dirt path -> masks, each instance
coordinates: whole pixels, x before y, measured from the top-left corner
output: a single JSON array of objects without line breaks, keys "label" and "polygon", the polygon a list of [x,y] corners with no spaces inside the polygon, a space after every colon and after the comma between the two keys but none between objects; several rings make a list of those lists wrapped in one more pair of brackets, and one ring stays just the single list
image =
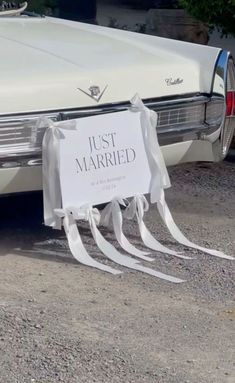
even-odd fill
[{"label": "dirt path", "polygon": [[[108,383],[235,383],[235,377],[235,263],[214,258],[195,251],[181,249],[195,257],[192,261],[186,261],[158,254],[153,266],[157,269],[188,280],[183,285],[173,285],[140,273],[127,271],[116,277],[81,266],[70,256],[63,233],[50,231],[41,225],[41,196],[34,195],[1,201],[0,294],[0,383],[52,383],[56,382],[77,383],[89,382]],[[203,245],[212,246],[223,250],[229,254],[234,254],[235,236],[235,164],[225,163],[217,165],[189,165],[171,170],[173,188],[167,193],[169,204],[179,225],[189,237]],[[166,244],[174,248],[178,248],[160,225],[156,210],[152,208],[146,219],[147,226]],[[81,230],[86,246],[96,259],[102,259],[91,240],[86,225],[82,225]],[[125,231],[134,244],[140,245],[135,225],[126,224]],[[107,238],[113,239],[112,231],[106,231]]]}]

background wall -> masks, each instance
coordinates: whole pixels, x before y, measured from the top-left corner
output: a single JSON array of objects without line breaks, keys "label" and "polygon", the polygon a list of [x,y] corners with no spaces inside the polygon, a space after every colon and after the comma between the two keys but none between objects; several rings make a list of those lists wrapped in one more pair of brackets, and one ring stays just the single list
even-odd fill
[{"label": "background wall", "polygon": [[230,52],[234,55],[233,56],[235,60],[235,37],[221,38],[219,33],[216,31],[214,31],[210,37],[209,44],[209,45],[214,46],[220,47],[227,50],[232,51]]},{"label": "background wall", "polygon": [[[147,10],[141,9],[133,9],[129,7],[119,0],[97,0],[97,19],[99,24],[106,26],[113,24],[116,20],[116,26],[119,27],[134,30],[138,29],[140,24],[141,25],[145,24],[148,12]],[[215,30],[209,37],[209,41],[208,45],[212,46],[216,46],[231,51],[235,58],[235,37],[221,38],[219,33]]]}]

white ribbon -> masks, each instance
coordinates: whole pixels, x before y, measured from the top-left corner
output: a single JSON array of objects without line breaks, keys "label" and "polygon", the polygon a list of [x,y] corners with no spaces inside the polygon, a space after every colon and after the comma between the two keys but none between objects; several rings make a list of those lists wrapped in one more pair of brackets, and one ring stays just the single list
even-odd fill
[{"label": "white ribbon", "polygon": [[136,216],[139,228],[140,235],[143,242],[147,247],[151,249],[162,253],[172,255],[184,259],[191,259],[191,257],[185,256],[175,251],[170,249],[163,245],[157,240],[153,236],[149,231],[146,226],[143,220],[145,212],[149,210],[149,205],[147,199],[142,195],[134,197],[125,211],[124,214],[127,219],[132,220]]},{"label": "white ribbon", "polygon": [[213,256],[230,260],[234,260],[235,259],[231,256],[225,254],[221,251],[219,251],[212,249],[208,249],[201,246],[195,244],[187,239],[177,226],[174,221],[170,211],[165,200],[165,194],[163,188],[161,191],[161,197],[159,201],[157,202],[157,206],[160,214],[164,222],[168,228],[173,238],[177,241],[185,246],[187,246],[196,249]]},{"label": "white ribbon", "polygon": [[43,138],[42,149],[42,157],[43,163],[42,167],[43,181],[43,190],[44,212],[44,221],[46,226],[50,226],[54,229],[61,229],[61,218],[55,214],[55,209],[62,209],[62,201],[60,185],[59,164],[59,140],[64,136],[59,128],[68,129],[75,129],[76,125],[76,121],[68,121],[61,123],[56,123],[46,118],[42,118],[38,120],[38,129],[40,126],[47,127],[46,131]]},{"label": "white ribbon", "polygon": [[134,256],[138,258],[142,259],[146,261],[154,261],[153,258],[147,256],[150,252],[145,252],[138,249],[133,246],[128,240],[124,234],[122,229],[123,225],[123,221],[122,212],[119,205],[126,206],[125,202],[121,199],[118,198],[111,201],[104,209],[101,213],[101,220],[100,224],[107,227],[109,226],[110,219],[112,216],[112,221],[115,235],[117,240],[119,244],[125,251]]},{"label": "white ribbon", "polygon": [[147,108],[143,103],[139,96],[137,95],[131,100],[132,106],[131,110],[140,112],[141,123],[145,146],[146,151],[152,176],[150,188],[150,193],[151,203],[157,202],[160,198],[160,192],[162,188],[169,188],[171,185],[168,173],[162,153],[159,145],[156,131],[157,127],[157,121],[158,117],[156,112]]},{"label": "white ribbon", "polygon": [[122,273],[121,271],[113,269],[113,268],[105,265],[93,259],[88,253],[83,244],[74,216],[75,214],[76,219],[88,219],[88,215],[84,210],[83,213],[80,209],[79,214],[77,209],[68,209],[65,211],[61,209],[57,209],[59,210],[55,210],[55,213],[60,219],[63,218],[63,224],[67,238],[70,250],[75,259],[82,264],[91,267],[93,267],[102,271],[108,272],[114,275],[117,275]]},{"label": "white ribbon", "polygon": [[75,220],[83,219],[89,222],[93,237],[98,247],[105,256],[112,261],[122,266],[135,270],[140,271],[167,281],[175,283],[180,283],[185,281],[179,279],[143,266],[139,264],[139,261],[124,255],[117,251],[115,247],[108,242],[101,234],[96,225],[99,224],[99,211],[89,206],[85,206],[79,209],[77,208],[70,208],[65,210],[61,209],[55,210],[55,214],[62,218],[63,218],[63,223],[68,241],[71,252],[75,258],[81,263],[116,275],[121,273],[121,272],[96,261],[89,256],[82,242]]},{"label": "white ribbon", "polygon": [[128,256],[122,254],[111,244],[104,238],[100,232],[97,227],[91,209],[89,212],[89,221],[93,237],[98,247],[101,251],[107,258],[120,265],[134,270],[143,272],[152,276],[175,283],[180,283],[185,282],[178,278],[156,271],[150,268],[144,267],[138,263],[140,262]]},{"label": "white ribbon", "polygon": [[[174,239],[186,246],[197,249],[206,253],[222,258],[233,260],[234,258],[225,254],[220,251],[205,248],[197,245],[188,240],[178,228],[173,219],[165,200],[165,196],[164,189],[170,187],[170,182],[167,170],[162,152],[158,141],[156,129],[157,125],[157,120],[156,113],[147,109],[137,94],[132,100],[133,109],[141,112],[141,119],[146,149],[152,174],[152,180],[150,194],[150,199],[151,203],[156,203],[160,214]],[[148,237],[147,243],[151,244],[152,240],[146,232],[143,222],[140,226],[141,232],[145,234],[145,241]],[[141,199],[138,199],[139,211],[141,211]],[[152,247],[147,245],[148,247]]]}]

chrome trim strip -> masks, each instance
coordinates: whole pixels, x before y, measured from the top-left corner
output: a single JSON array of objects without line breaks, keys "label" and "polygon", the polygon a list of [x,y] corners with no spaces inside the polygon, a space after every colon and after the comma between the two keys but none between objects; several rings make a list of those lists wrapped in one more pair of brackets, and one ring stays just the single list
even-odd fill
[{"label": "chrome trim strip", "polygon": [[[230,52],[223,50],[222,50],[219,55],[215,66],[214,79],[213,79],[211,92],[212,96],[221,96],[224,98],[224,102],[226,103],[226,99],[225,99],[227,88],[227,82],[228,66],[228,62],[231,56]],[[223,81],[224,85],[223,92],[221,89],[221,93],[218,93],[215,88],[216,76],[216,75],[220,77]]]},{"label": "chrome trim strip", "polygon": [[[161,145],[168,145],[177,142],[181,142],[186,140],[205,139],[207,135],[219,129],[219,126],[215,125],[208,125],[203,117],[200,124],[193,121],[185,120],[179,120],[178,124],[174,122],[166,125],[159,125],[158,127],[159,141]],[[42,115],[55,121],[59,121],[79,117],[85,117],[89,115],[93,115],[125,110],[132,104],[128,103],[119,103],[117,104],[108,104],[92,108],[85,108],[51,112],[42,112],[35,114],[14,115],[0,117],[0,125],[4,125],[4,123],[10,123],[15,124],[19,123],[36,122],[38,118]],[[224,98],[220,95],[216,95],[212,97],[203,94],[185,99],[179,98],[178,100],[172,99],[167,102],[154,99],[155,100],[145,100],[145,105],[159,112],[167,113],[168,110],[173,113],[175,109],[185,109],[200,105],[204,106],[204,107],[212,101],[224,101]],[[0,156],[0,168],[8,167],[16,167],[17,162],[19,167],[21,162],[23,166],[31,166],[36,164],[40,164],[41,152],[32,149],[32,154],[28,151],[25,153],[3,153]]]},{"label": "chrome trim strip", "polygon": [[[128,100],[124,102],[104,104],[96,107],[73,108],[69,108],[57,110],[47,110],[36,112],[23,113],[7,114],[0,114],[0,121],[8,120],[17,117],[18,121],[28,117],[33,118],[38,118],[38,116],[44,115],[49,118],[55,119],[60,118],[61,114],[67,114],[69,113],[74,114],[79,112],[84,113],[84,117],[88,113],[104,113],[108,110],[119,110],[117,111],[124,110],[132,105]],[[175,96],[171,98],[161,99],[145,99],[143,100],[146,106],[150,107],[155,105],[160,107],[169,108],[173,105],[177,106],[181,104],[208,102],[210,98],[209,99],[209,95],[200,94],[194,95],[188,95],[190,94],[179,97]]]},{"label": "chrome trim strip", "polygon": [[14,157],[10,156],[9,157],[5,156],[5,158],[0,158],[0,169],[7,169],[21,167],[28,167],[41,166],[42,164],[42,155],[38,156],[35,154],[33,155],[22,156],[18,156]]},{"label": "chrome trim strip", "polygon": [[[212,86],[212,91],[211,89],[212,96],[223,96],[224,100],[224,111],[222,121],[220,127],[221,131],[220,138],[219,140],[221,149],[220,150],[220,159],[222,159],[226,156],[228,149],[229,151],[229,145],[228,147],[224,147],[224,137],[226,133],[226,130],[230,129],[230,125],[233,125],[233,118],[230,118],[226,117],[226,104],[227,84],[228,72],[229,68],[228,63],[229,65],[229,60],[233,60],[234,61],[232,56],[230,52],[225,50],[222,50],[219,55],[215,66],[214,80]],[[219,94],[218,93],[216,88],[215,90],[216,75],[220,77],[223,81],[224,86],[223,93]]]}]

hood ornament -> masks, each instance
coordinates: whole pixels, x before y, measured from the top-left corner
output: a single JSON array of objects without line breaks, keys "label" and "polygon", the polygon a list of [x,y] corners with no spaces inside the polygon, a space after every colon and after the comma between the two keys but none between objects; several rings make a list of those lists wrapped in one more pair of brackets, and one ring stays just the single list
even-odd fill
[{"label": "hood ornament", "polygon": [[93,85],[89,87],[88,92],[80,88],[76,88],[86,95],[94,100],[98,103],[101,99],[103,95],[108,87],[108,85],[106,85],[104,89],[101,91],[100,87],[96,85]]}]

